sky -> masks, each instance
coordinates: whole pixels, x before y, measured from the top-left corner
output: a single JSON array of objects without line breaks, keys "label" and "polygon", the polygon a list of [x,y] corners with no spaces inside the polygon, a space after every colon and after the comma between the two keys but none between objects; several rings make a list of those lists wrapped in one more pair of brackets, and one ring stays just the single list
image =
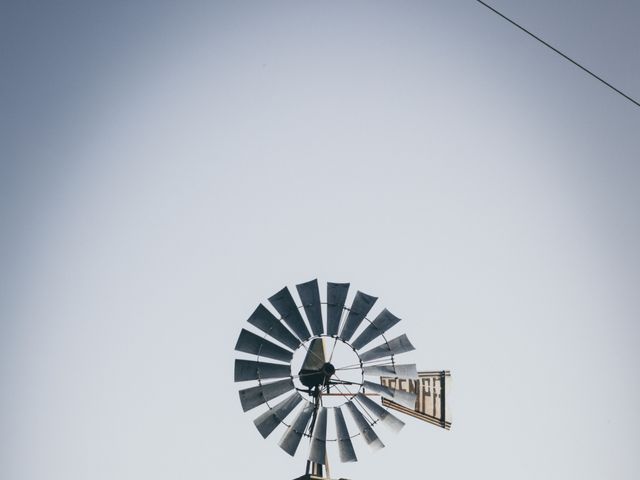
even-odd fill
[{"label": "sky", "polygon": [[[94,2],[63,0],[59,2],[5,1],[0,5],[0,142],[0,477],[16,480],[130,479],[293,478],[303,473],[304,457],[290,458],[277,447],[277,436],[263,440],[252,423],[254,412],[242,413],[232,375],[235,340],[253,309],[281,288],[310,280],[344,282],[373,295],[403,321],[393,331],[407,334],[417,349],[412,356],[421,369],[451,369],[453,426],[448,432],[410,418],[400,434],[380,433],[387,447],[373,455],[357,440],[358,464],[332,464],[332,475],[355,479],[421,475],[447,479],[638,478],[640,471],[639,289],[640,285],[640,109],[473,1],[266,2]],[[636,99],[640,97],[639,4],[633,1],[493,0],[493,5]]]}]

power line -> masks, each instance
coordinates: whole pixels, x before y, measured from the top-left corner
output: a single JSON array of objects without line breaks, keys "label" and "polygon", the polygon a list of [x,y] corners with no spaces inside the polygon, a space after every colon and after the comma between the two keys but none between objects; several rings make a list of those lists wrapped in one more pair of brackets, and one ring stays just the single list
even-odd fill
[{"label": "power line", "polygon": [[483,1],[481,0],[474,0],[476,1],[524,32],[555,52],[581,69],[599,81],[637,106],[640,107],[640,103],[611,84],[562,52],[514,21]]}]

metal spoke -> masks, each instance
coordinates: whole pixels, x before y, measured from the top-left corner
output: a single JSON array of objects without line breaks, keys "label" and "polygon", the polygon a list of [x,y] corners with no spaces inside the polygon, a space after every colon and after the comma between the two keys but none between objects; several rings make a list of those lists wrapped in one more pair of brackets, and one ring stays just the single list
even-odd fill
[{"label": "metal spoke", "polygon": [[330,354],[329,361],[327,362],[331,363],[332,358],[337,344],[338,339],[337,335],[334,339],[334,343]]},{"label": "metal spoke", "polygon": [[371,363],[376,361],[378,360],[371,360],[373,361],[366,362],[362,362],[362,364],[353,364],[341,367],[336,368],[336,371],[341,370],[348,370],[359,369],[363,366],[383,366],[394,365],[395,363],[393,360],[381,363]]}]

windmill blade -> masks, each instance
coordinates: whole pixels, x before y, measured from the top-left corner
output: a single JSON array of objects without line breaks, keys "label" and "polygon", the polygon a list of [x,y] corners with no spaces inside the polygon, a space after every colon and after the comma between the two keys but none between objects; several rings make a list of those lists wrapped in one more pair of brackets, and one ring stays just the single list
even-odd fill
[{"label": "windmill blade", "polygon": [[290,362],[293,356],[292,352],[276,345],[257,335],[244,329],[242,329],[234,350],[265,357],[266,357],[287,362]]},{"label": "windmill blade", "polygon": [[364,380],[363,387],[373,392],[379,393],[383,397],[393,401],[401,405],[411,409],[415,409],[417,395],[414,393],[408,392],[387,387],[377,383]]},{"label": "windmill blade", "polygon": [[317,464],[326,464],[326,439],[327,417],[327,407],[320,407],[318,413],[313,430],[309,456],[308,459]]},{"label": "windmill blade", "polygon": [[292,424],[288,427],[279,443],[280,447],[291,456],[294,456],[305,430],[314,410],[314,405],[308,402],[306,404],[298,414]]},{"label": "windmill blade", "polygon": [[361,434],[368,445],[375,450],[385,447],[384,445],[374,431],[372,426],[368,422],[352,401],[348,401],[345,405],[350,412]]},{"label": "windmill blade", "polygon": [[272,408],[268,410],[255,419],[254,423],[263,438],[267,438],[273,431],[303,399],[299,392],[296,391]]},{"label": "windmill blade", "polygon": [[385,308],[373,321],[358,337],[352,344],[353,348],[358,349],[362,348],[376,338],[380,336],[401,320]]},{"label": "windmill blade", "polygon": [[363,366],[363,372],[365,376],[388,376],[397,378],[418,379],[418,376],[416,364],[396,364],[394,365],[381,365]]},{"label": "windmill blade", "polygon": [[239,394],[242,407],[245,412],[258,406],[274,398],[295,388],[292,379],[281,380],[267,384],[262,384],[239,391]]},{"label": "windmill blade", "polygon": [[324,338],[314,338],[310,343],[301,368],[301,372],[311,372],[321,370],[326,361],[326,354],[324,346]]},{"label": "windmill blade", "polygon": [[363,362],[398,354],[414,350],[416,349],[410,342],[407,336],[404,334],[391,340],[360,355],[360,360]]},{"label": "windmill blade", "polygon": [[290,365],[276,364],[256,361],[235,359],[234,381],[237,382],[251,380],[275,378],[291,377],[291,369]]},{"label": "windmill blade", "polygon": [[322,335],[324,330],[319,289],[317,280],[313,280],[302,284],[296,285],[297,290],[301,300],[312,331],[314,335]]},{"label": "windmill blade", "polygon": [[357,328],[369,312],[378,298],[371,296],[358,291],[354,299],[345,323],[340,334],[340,338],[346,342],[348,342]]},{"label": "windmill blade", "polygon": [[341,462],[353,462],[357,461],[357,457],[353,445],[351,441],[349,432],[346,424],[345,419],[340,407],[333,408],[339,454]]},{"label": "windmill blade", "polygon": [[288,288],[284,286],[284,288],[269,298],[270,303],[274,306],[281,316],[283,320],[293,331],[302,342],[310,338],[310,333]]},{"label": "windmill blade", "polygon": [[339,326],[345,302],[349,288],[350,283],[327,283],[327,335],[338,335]]},{"label": "windmill blade", "polygon": [[264,305],[260,304],[248,319],[248,322],[272,337],[276,340],[294,350],[298,348],[300,344],[300,342]]},{"label": "windmill blade", "polygon": [[405,424],[398,418],[393,415],[387,410],[369,398],[360,391],[356,396],[359,402],[371,412],[374,416],[378,418],[391,429],[396,432],[403,428]]}]

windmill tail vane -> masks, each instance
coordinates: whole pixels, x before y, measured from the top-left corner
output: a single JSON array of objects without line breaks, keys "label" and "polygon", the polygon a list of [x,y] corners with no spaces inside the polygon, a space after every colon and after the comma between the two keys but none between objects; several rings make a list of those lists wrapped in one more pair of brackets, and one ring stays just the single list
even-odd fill
[{"label": "windmill tail vane", "polygon": [[340,462],[354,462],[358,460],[352,440],[359,435],[373,451],[385,447],[375,429],[379,424],[393,432],[398,432],[405,424],[392,410],[446,429],[451,427],[450,410],[446,405],[450,383],[450,371],[418,372],[415,363],[400,363],[395,357],[416,350],[405,334],[392,336],[387,333],[401,321],[386,308],[375,314],[377,298],[359,291],[351,298],[350,307],[346,306],[350,283],[326,283],[326,301],[322,302],[317,279],[296,285],[299,304],[286,286],[268,299],[272,309],[260,303],[248,319],[250,330],[242,328],[234,350],[250,357],[235,359],[234,382],[251,382],[252,386],[239,390],[239,399],[244,412],[261,407],[262,411],[253,422],[265,440],[282,424],[283,430],[279,445],[288,455],[295,456],[301,443],[307,443],[305,474],[298,479],[330,479],[329,450],[336,449]]}]

